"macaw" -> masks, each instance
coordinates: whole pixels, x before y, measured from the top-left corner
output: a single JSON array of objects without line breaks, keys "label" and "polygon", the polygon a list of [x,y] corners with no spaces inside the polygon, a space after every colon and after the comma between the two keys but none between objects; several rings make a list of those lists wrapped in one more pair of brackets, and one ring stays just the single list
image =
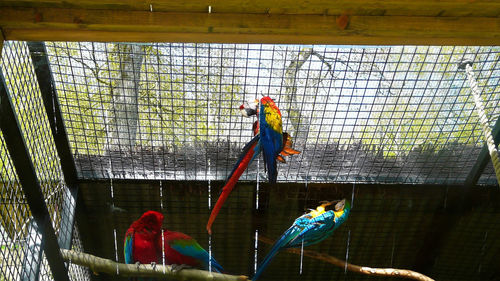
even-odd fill
[{"label": "macaw", "polygon": [[125,263],[130,264],[136,263],[137,264],[155,264],[160,261],[162,256],[161,249],[157,244],[158,239],[161,239],[161,230],[164,217],[161,213],[154,211],[147,211],[137,220],[133,222],[126,232],[124,240],[124,253]]},{"label": "macaw", "polygon": [[188,266],[208,270],[209,268],[209,260],[211,260],[212,268],[214,271],[221,273],[223,270],[222,266],[212,257],[211,259],[207,251],[199,245],[197,241],[191,237],[183,233],[174,231],[164,230],[163,235],[164,239],[159,239],[158,244],[159,248],[164,250],[166,264],[172,265],[176,267],[179,266]]},{"label": "macaw", "polygon": [[333,210],[328,210],[324,209],[337,201],[328,202],[324,202],[314,210],[312,210],[296,219],[290,228],[286,230],[277,242],[273,246],[271,250],[264,259],[251,281],[257,280],[275,255],[282,249],[313,245],[322,241],[331,235],[347,218],[350,212],[350,203],[344,199],[337,202]]},{"label": "macaw", "polygon": [[282,124],[281,113],[279,109],[271,98],[266,96],[260,100],[260,110],[258,110],[259,100],[255,100],[253,104],[245,103],[240,106],[241,114],[245,117],[256,115],[260,112],[259,119],[253,125],[253,132],[254,136],[251,141],[246,144],[237,162],[233,168],[211,213],[206,228],[209,234],[211,234],[211,227],[223,204],[239,179],[248,166],[262,150],[266,166],[270,183],[275,183],[277,178],[277,165],[276,160],[285,162],[284,156],[288,156],[294,154],[298,154],[301,152],[291,149],[291,138],[286,132],[282,133]]}]

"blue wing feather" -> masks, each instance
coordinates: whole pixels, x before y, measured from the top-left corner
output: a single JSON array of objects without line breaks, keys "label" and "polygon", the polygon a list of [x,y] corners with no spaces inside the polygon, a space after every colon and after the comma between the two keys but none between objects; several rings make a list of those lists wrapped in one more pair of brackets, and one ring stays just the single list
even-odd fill
[{"label": "blue wing feather", "polygon": [[339,217],[335,217],[335,213],[331,210],[324,213],[313,218],[308,213],[296,219],[293,224],[280,238],[273,246],[271,250],[260,265],[256,273],[252,279],[253,281],[257,280],[275,255],[283,248],[295,248],[303,246],[301,245],[307,246],[319,243],[331,235],[336,228],[337,228],[346,220],[350,210],[349,208],[345,208],[343,215]]},{"label": "blue wing feather", "polygon": [[282,248],[286,248],[288,244],[296,238],[301,232],[302,228],[294,223],[290,228],[285,231],[285,232],[280,238],[273,246],[269,253],[266,256],[259,266],[252,280],[257,280],[269,264],[274,257]]},{"label": "blue wing feather", "polygon": [[124,251],[125,263],[128,264],[132,264],[136,262],[133,259],[133,241],[134,237],[133,236],[133,232],[126,235],[124,245]]},{"label": "blue wing feather", "polygon": [[175,243],[175,242],[170,245],[171,248],[175,250],[181,254],[195,259],[199,261],[204,265],[207,270],[208,268],[208,264],[210,258],[212,265],[212,268],[219,273],[223,271],[222,267],[212,256],[211,260],[207,251],[200,246],[195,240],[191,240],[189,245],[183,245]]}]

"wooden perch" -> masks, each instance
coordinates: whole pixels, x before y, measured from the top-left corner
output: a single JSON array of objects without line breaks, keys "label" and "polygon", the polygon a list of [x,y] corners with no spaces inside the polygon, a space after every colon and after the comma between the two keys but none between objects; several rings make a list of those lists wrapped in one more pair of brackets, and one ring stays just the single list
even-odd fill
[{"label": "wooden perch", "polygon": [[98,257],[88,254],[69,250],[61,249],[61,253],[65,261],[90,268],[94,272],[102,272],[113,275],[118,275],[128,277],[154,277],[160,279],[194,280],[213,280],[236,281],[243,281],[248,280],[248,276],[239,276],[223,274],[195,269],[184,269],[174,272],[171,270],[171,266],[156,265],[156,266],[142,264],[138,267],[136,264],[128,264],[118,263],[111,260]]},{"label": "wooden perch", "polygon": [[[303,255],[332,264],[339,267],[346,268],[350,271],[368,275],[389,276],[394,276],[411,279],[425,281],[434,281],[434,280],[423,274],[410,270],[403,269],[383,268],[374,268],[362,266],[354,265],[329,255],[316,252],[316,251],[307,250],[303,250]],[[275,241],[271,239],[259,235],[258,240],[266,244],[273,245]],[[284,251],[300,255],[302,250],[294,248],[289,248]]]}]

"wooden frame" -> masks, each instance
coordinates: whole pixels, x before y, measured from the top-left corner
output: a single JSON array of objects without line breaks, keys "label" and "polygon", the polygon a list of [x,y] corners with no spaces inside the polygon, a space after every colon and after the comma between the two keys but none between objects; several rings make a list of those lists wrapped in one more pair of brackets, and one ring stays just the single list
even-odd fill
[{"label": "wooden frame", "polygon": [[0,1],[0,25],[6,40],[71,41],[173,42],[270,43],[303,44],[357,44],[380,45],[412,44],[425,45],[500,45],[500,1],[442,0],[395,1],[341,0],[337,1],[315,0],[269,0],[189,1],[120,1],[116,0],[20,1]]}]

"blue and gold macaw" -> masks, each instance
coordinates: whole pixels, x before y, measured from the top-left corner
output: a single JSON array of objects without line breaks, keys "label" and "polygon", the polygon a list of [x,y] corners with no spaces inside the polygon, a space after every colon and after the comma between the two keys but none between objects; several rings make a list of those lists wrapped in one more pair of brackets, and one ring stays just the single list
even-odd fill
[{"label": "blue and gold macaw", "polygon": [[264,259],[251,281],[257,280],[270,262],[278,252],[282,249],[313,245],[322,241],[331,235],[348,217],[350,210],[350,203],[344,199],[336,203],[333,210],[326,210],[326,207],[331,206],[335,201],[329,202],[325,202],[316,208],[308,213],[303,215],[295,220],[293,224],[280,238],[273,246],[271,250]]},{"label": "blue and gold macaw", "polygon": [[[285,162],[283,156],[288,156],[294,154],[298,154],[301,152],[291,149],[291,138],[287,133],[283,133],[281,113],[274,101],[270,97],[266,96],[259,101],[257,99],[253,105],[246,103],[239,107],[243,116],[248,117],[259,114],[258,121],[254,122],[253,130],[254,136],[251,141],[246,144],[238,160],[230,174],[214,207],[209,218],[206,228],[209,234],[211,234],[211,227],[220,209],[237,182],[242,174],[248,166],[262,150],[264,156],[264,160],[270,183],[276,183],[277,177],[277,161]],[[257,109],[259,105],[259,103],[261,108]]]}]

